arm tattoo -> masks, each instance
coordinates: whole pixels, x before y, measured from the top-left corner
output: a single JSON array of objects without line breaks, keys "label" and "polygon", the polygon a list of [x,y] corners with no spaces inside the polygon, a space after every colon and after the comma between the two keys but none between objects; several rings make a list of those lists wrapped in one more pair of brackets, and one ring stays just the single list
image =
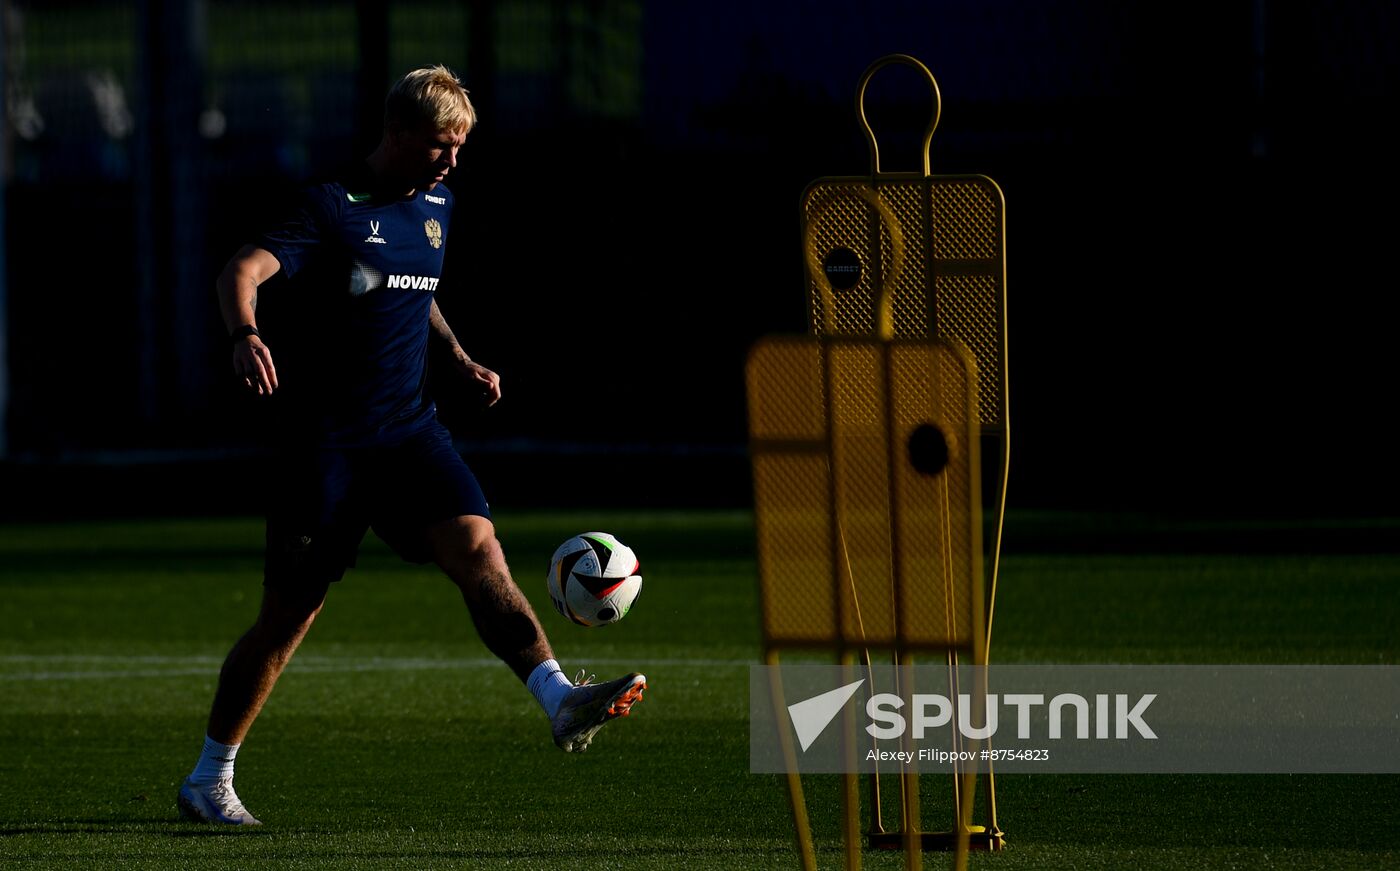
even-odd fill
[{"label": "arm tattoo", "polygon": [[432,302],[429,314],[430,335],[434,335],[446,342],[454,352],[461,352],[460,345],[448,324],[442,315],[436,301]]}]

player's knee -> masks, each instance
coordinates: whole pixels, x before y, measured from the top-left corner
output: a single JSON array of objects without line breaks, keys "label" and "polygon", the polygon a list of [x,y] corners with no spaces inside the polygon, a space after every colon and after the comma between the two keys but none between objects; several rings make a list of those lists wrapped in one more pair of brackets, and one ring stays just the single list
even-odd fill
[{"label": "player's knee", "polygon": [[492,569],[504,570],[505,564],[503,551],[490,521],[480,517],[471,516],[455,518],[438,525],[430,533],[436,560],[454,581],[460,583],[462,578],[477,575]]},{"label": "player's knee", "polygon": [[257,623],[257,631],[271,643],[280,644],[300,639],[309,629],[323,607],[328,585],[318,583],[266,590]]},{"label": "player's knee", "polygon": [[487,519],[475,516],[462,516],[441,523],[434,527],[430,536],[439,545],[439,549],[462,556],[479,559],[489,557],[501,549],[495,535],[494,525]]}]

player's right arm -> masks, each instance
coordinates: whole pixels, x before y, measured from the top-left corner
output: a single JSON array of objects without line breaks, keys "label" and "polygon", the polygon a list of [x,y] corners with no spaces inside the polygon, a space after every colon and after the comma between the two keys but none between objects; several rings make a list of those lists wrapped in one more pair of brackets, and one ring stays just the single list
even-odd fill
[{"label": "player's right arm", "polygon": [[[256,327],[256,313],[259,287],[281,269],[280,261],[271,252],[253,245],[246,245],[233,256],[215,282],[222,316],[230,336],[243,327]],[[255,332],[233,341],[232,363],[235,374],[249,390],[261,395],[271,394],[278,384],[271,352]]]}]

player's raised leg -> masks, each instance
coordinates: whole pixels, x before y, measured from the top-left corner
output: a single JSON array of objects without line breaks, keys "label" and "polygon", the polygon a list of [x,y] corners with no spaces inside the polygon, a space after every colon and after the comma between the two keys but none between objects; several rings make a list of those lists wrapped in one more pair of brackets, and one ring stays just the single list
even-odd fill
[{"label": "player's raised leg", "polygon": [[199,761],[179,790],[177,802],[182,816],[192,820],[239,825],[261,824],[244,807],[233,789],[234,757],[281,674],[323,606],[329,582],[323,581],[296,585],[266,586],[258,618],[253,627],[236,643],[224,662],[209,720],[205,745]]},{"label": "player's raised leg", "polygon": [[465,515],[432,525],[426,533],[435,561],[460,589],[482,641],[515,672],[535,696],[550,719],[556,744],[568,752],[584,751],[594,735],[605,722],[628,713],[632,704],[641,700],[646,677],[635,673],[597,686],[585,680],[576,685],[564,676],[542,627],[531,606],[512,579],[492,523],[485,517]]},{"label": "player's raised leg", "polygon": [[513,581],[491,521],[485,517],[464,515],[434,524],[428,528],[427,535],[433,560],[459,588],[478,632],[488,649],[509,666],[522,681],[528,681],[530,674],[539,663],[554,658],[548,640],[530,604]]}]

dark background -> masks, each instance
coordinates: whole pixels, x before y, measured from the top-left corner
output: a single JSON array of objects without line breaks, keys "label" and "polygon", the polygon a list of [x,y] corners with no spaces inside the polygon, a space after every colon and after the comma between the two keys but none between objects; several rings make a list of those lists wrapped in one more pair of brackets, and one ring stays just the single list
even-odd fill
[{"label": "dark background", "polygon": [[[7,338],[2,512],[11,519],[101,513],[257,510],[261,488],[254,408],[234,391],[212,288],[215,274],[295,186],[368,153],[388,84],[413,67],[442,61],[463,75],[482,118],[448,183],[459,200],[439,302],[472,356],[502,373],[506,399],[487,413],[445,388],[439,404],[497,505],[748,505],[742,364],[757,337],[807,328],[797,220],[800,192],[814,178],[870,171],[853,101],[862,70],[888,52],[916,55],[937,75],[944,103],[932,151],[934,173],[984,173],[999,182],[1007,199],[1011,507],[1247,514],[1392,515],[1397,470],[1390,419],[1391,341],[1397,6],[1383,2],[1126,3],[1096,0],[841,3],[447,2],[6,2],[4,6],[5,143],[3,335]],[[892,66],[874,80],[867,102],[886,169],[914,169],[929,103],[913,72]]]}]

